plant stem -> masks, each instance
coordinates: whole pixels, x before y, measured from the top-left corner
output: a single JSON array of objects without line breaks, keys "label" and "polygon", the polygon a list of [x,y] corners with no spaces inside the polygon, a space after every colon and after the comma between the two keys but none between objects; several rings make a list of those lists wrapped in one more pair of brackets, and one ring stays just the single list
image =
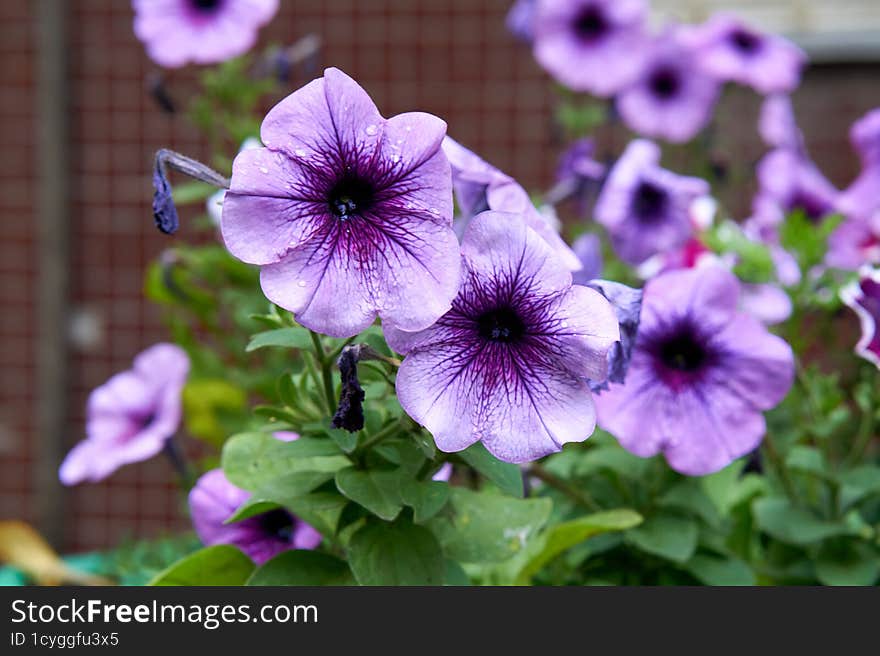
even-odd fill
[{"label": "plant stem", "polygon": [[545,483],[561,492],[578,504],[592,511],[601,511],[601,506],[585,491],[579,490],[572,487],[569,483],[558,477],[538,463],[532,463],[527,472]]},{"label": "plant stem", "polygon": [[403,421],[399,420],[388,425],[364,441],[359,447],[358,452],[362,453],[369,449],[388,437],[390,437],[403,428]]},{"label": "plant stem", "polygon": [[327,401],[328,409],[331,416],[336,412],[336,398],[334,392],[332,378],[332,360],[328,358],[318,335],[314,332],[310,331],[311,336],[314,348],[321,370],[324,391]]},{"label": "plant stem", "polygon": [[772,440],[769,434],[765,436],[763,443],[763,448],[769,459],[773,464],[781,481],[787,495],[794,505],[799,505],[799,502],[795,487],[785,464],[780,454]]},{"label": "plant stem", "polygon": [[861,460],[869,446],[874,436],[875,419],[871,408],[863,411],[855,442],[847,458],[848,465],[855,465]]}]

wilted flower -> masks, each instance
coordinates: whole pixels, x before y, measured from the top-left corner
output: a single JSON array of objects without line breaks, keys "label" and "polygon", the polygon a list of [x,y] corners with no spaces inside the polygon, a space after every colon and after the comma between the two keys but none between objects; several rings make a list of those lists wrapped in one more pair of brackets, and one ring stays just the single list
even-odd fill
[{"label": "wilted flower", "polygon": [[841,289],[840,296],[844,303],[850,307],[858,316],[860,321],[862,334],[855,348],[855,352],[861,357],[880,367],[880,335],[877,330],[877,325],[880,318],[880,269],[866,267],[861,269],[858,279]]},{"label": "wilted flower", "polygon": [[880,211],[880,109],[875,109],[855,123],[850,130],[850,140],[859,155],[862,165],[862,171],[858,177],[840,196],[838,202],[839,209],[848,216],[863,219],[871,217],[875,212]]},{"label": "wilted flower", "polygon": [[282,552],[293,549],[315,549],[322,541],[321,535],[313,527],[299,519],[283,508],[273,509],[237,522],[224,524],[251,495],[229,482],[222,469],[213,469],[201,476],[189,494],[189,505],[193,525],[198,536],[204,545],[228,544],[236,546],[257,564],[262,564]]},{"label": "wilted flower", "polygon": [[693,231],[691,207],[695,201],[709,193],[709,185],[700,179],[678,175],[659,167],[660,149],[655,143],[635,139],[628,147],[611,171],[600,193],[595,210],[596,220],[608,229],[615,250],[622,259],[633,264],[640,263],[656,253],[678,248],[687,242]]},{"label": "wilted flower", "polygon": [[512,178],[490,164],[451,138],[446,136],[442,144],[452,168],[452,181],[461,215],[456,222],[456,231],[461,237],[465,232],[468,224],[475,215],[487,209],[519,215],[524,218],[528,226],[534,230],[546,241],[568,269],[574,271],[580,269],[580,261],[550,223],[534,206],[526,190]]},{"label": "wilted flower", "polygon": [[294,313],[303,326],[334,337],[349,337],[363,330],[379,317],[403,330],[423,330],[449,309],[459,283],[460,267],[459,243],[452,229],[452,196],[449,164],[440,147],[447,127],[441,119],[419,111],[384,119],[364,90],[343,72],[330,67],[322,78],[312,81],[277,104],[262,121],[261,138],[266,147],[242,151],[234,160],[231,185],[224,202],[221,231],[229,251],[243,261],[260,265],[262,290],[269,299]]},{"label": "wilted flower", "polygon": [[737,82],[751,87],[762,94],[791,92],[799,85],[801,71],[807,60],[805,53],[798,47],[783,37],[764,33],[747,26],[740,20],[727,14],[718,13],[702,25],[685,29],[685,38],[695,50],[695,60],[703,70],[721,80]]},{"label": "wilted flower", "polygon": [[133,0],[132,4],[135,12],[134,29],[136,35],[146,46],[148,54],[153,61],[163,67],[176,68],[191,62],[198,64],[210,64],[224,61],[247,52],[255,42],[259,28],[271,20],[278,10],[278,0]]},{"label": "wilted flower", "polygon": [[596,398],[600,425],[614,436],[629,451],[644,458],[663,452],[672,469],[687,475],[704,475],[718,470],[758,446],[766,428],[762,412],[780,403],[790,388],[794,373],[793,353],[787,343],[768,332],[756,319],[736,310],[740,287],[734,275],[720,267],[669,272],[649,281],[645,287],[640,329],[625,384],[612,386]]},{"label": "wilted flower", "polygon": [[633,82],[640,73],[649,45],[645,24],[647,9],[643,0],[538,0],[533,20],[534,54],[537,61],[562,84],[576,91],[585,91],[601,97],[611,96]]},{"label": "wilted flower", "polygon": [[406,355],[397,377],[397,392],[401,405],[412,418],[431,432],[440,450],[457,452],[480,440],[500,460],[523,463],[559,450],[565,442],[585,440],[596,426],[593,401],[586,379],[605,380],[607,372],[607,352],[619,338],[618,322],[609,303],[594,290],[571,284],[571,276],[542,239],[515,216],[488,210],[470,223],[461,246],[466,274],[451,310],[429,329],[413,334],[386,328],[385,335],[392,348]]},{"label": "wilted flower", "polygon": [[62,483],[71,485],[86,481],[96,482],[105,478],[124,465],[146,460],[159,453],[178,429],[181,419],[181,395],[189,370],[189,359],[181,348],[173,344],[161,343],[148,348],[135,358],[133,368],[115,375],[91,393],[88,400],[86,427],[87,438],[72,449],[61,465],[59,476]]},{"label": "wilted flower", "polygon": [[703,72],[696,63],[697,54],[678,39],[674,30],[666,35],[656,40],[647,63],[638,79],[620,93],[616,100],[618,110],[625,123],[633,130],[647,137],[660,138],[673,142],[687,142],[708,124],[718,97],[720,84],[717,79]]}]

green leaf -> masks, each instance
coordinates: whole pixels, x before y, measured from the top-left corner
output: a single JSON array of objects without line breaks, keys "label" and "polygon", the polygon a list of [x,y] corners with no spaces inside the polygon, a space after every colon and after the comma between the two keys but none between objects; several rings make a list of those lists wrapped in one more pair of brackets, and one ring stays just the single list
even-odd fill
[{"label": "green leaf", "polygon": [[552,526],[515,559],[517,566],[512,578],[515,585],[528,585],[532,577],[548,563],[562,553],[594,536],[605,533],[630,529],[641,523],[642,519],[641,515],[629,509],[620,509],[595,513]]},{"label": "green leaf", "polygon": [[517,465],[503,462],[491,455],[481,443],[478,442],[457,454],[461,459],[497,486],[502,491],[512,496],[520,498],[524,497],[524,490],[522,472]]},{"label": "green leaf", "polygon": [[698,479],[692,478],[687,478],[668,489],[659,499],[659,503],[662,507],[683,510],[701,519],[710,527],[718,528],[721,524],[721,518],[713,503],[703,490]]},{"label": "green leaf", "polygon": [[327,428],[325,431],[330,437],[344,453],[348,454],[352,453],[356,449],[358,442],[358,433],[350,433],[344,429]]},{"label": "green leaf", "polygon": [[245,391],[225,380],[212,378],[191,380],[184,387],[182,397],[186,429],[191,435],[220,444],[228,435],[222,421],[224,415],[241,414],[245,408],[247,399]]},{"label": "green leaf", "polygon": [[816,573],[819,580],[823,585],[844,586],[866,586],[873,585],[880,574],[880,556],[875,549],[867,544],[849,540],[839,544],[824,544],[820,550],[816,564]]},{"label": "green leaf", "polygon": [[471,582],[469,577],[460,564],[450,559],[446,559],[446,571],[444,581],[444,586],[459,586],[457,587],[471,586]]},{"label": "green leaf", "polygon": [[356,579],[362,585],[375,586],[440,585],[445,581],[446,565],[440,544],[431,532],[425,528],[405,521],[399,521],[392,524],[371,520],[355,533],[349,546],[349,563]]},{"label": "green leaf", "polygon": [[785,463],[788,468],[795,471],[811,474],[822,479],[829,479],[830,477],[824,457],[820,451],[816,448],[802,445],[795,445],[791,449],[785,459]]},{"label": "green leaf", "polygon": [[296,516],[312,526],[325,536],[332,536],[336,534],[340,519],[345,508],[349,503],[348,499],[334,492],[314,492],[286,500],[285,506]]},{"label": "green leaf", "polygon": [[861,465],[839,475],[838,479],[841,485],[841,505],[844,510],[867,497],[880,493],[880,468],[875,465]]},{"label": "green leaf", "polygon": [[267,347],[279,347],[301,349],[311,349],[313,345],[310,333],[306,329],[299,327],[288,327],[263,332],[253,335],[246,348],[247,353],[248,352]]},{"label": "green leaf", "polygon": [[788,499],[777,497],[768,497],[755,500],[753,504],[753,511],[758,527],[776,539],[790,544],[803,545],[814,543],[829,537],[855,534],[853,529],[843,522],[818,518],[805,508],[793,506]]},{"label": "green leaf", "polygon": [[694,520],[665,514],[659,514],[651,517],[639,526],[627,532],[626,541],[643,551],[674,562],[683,563],[689,560],[696,549],[698,537],[698,526]]},{"label": "green leaf", "polygon": [[427,521],[441,511],[448,501],[450,496],[450,486],[444,482],[434,481],[420,481],[413,479],[401,479],[400,496],[404,504],[412,508],[414,512],[414,522],[421,523]]},{"label": "green leaf", "polygon": [[552,508],[552,501],[546,498],[520,500],[489,492],[475,492],[462,488],[452,488],[449,504],[441,514],[428,522],[429,527],[439,539],[447,556],[463,563],[496,562],[505,560],[519,553],[537,533],[549,518]]},{"label": "green leaf", "polygon": [[239,586],[245,583],[255,568],[254,563],[238,549],[229,545],[214,545],[202,549],[180,560],[155,577],[148,585],[157,586]]},{"label": "green leaf", "polygon": [[279,508],[281,505],[274,501],[253,496],[240,505],[232,515],[224,521],[224,524],[232,524]]},{"label": "green leaf", "polygon": [[685,564],[684,569],[705,585],[716,586],[752,586],[756,583],[754,574],[746,563],[736,558],[731,558],[699,554],[694,556]]},{"label": "green leaf", "polygon": [[256,570],[246,582],[247,586],[325,586],[354,585],[355,581],[346,562],[326,553],[309,550],[291,550],[283,552],[270,560]]},{"label": "green leaf", "polygon": [[379,517],[390,521],[397,517],[404,505],[400,492],[401,478],[400,470],[389,471],[377,470],[360,470],[350,467],[338,471],[335,478],[337,487],[342,494],[364,507]]}]

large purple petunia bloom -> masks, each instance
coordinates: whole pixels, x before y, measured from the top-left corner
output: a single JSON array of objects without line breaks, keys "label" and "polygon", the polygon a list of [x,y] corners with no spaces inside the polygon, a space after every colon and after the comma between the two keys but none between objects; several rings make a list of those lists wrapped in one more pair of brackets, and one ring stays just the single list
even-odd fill
[{"label": "large purple petunia bloom", "polygon": [[613,95],[635,80],[640,73],[650,42],[645,25],[647,10],[644,0],[538,0],[532,22],[534,58],[560,83],[576,91],[583,91],[604,97]]},{"label": "large purple petunia bloom", "polygon": [[221,226],[223,238],[230,252],[241,260],[261,266],[261,285],[267,298],[294,313],[298,322],[315,331],[339,338],[353,336],[370,325],[377,316],[405,331],[418,331],[429,326],[448,309],[459,285],[460,267],[459,243],[452,228],[452,187],[449,164],[440,147],[447,127],[440,118],[415,111],[384,120],[365,91],[343,72],[333,68],[283,100],[269,112],[260,128],[264,147],[240,152],[234,161],[231,186],[225,197]]},{"label": "large purple petunia bloom", "polygon": [[189,504],[193,524],[197,534],[204,545],[229,544],[238,547],[258,565],[264,563],[280,553],[292,549],[315,549],[323,539],[318,531],[282,508],[274,509],[234,523],[224,523],[252,495],[229,482],[222,469],[213,469],[201,476],[189,494]]},{"label": "large purple petunia bloom", "polygon": [[136,356],[132,369],[116,374],[90,394],[88,401],[86,427],[87,438],[75,446],[68,454],[60,467],[59,478],[66,486],[86,481],[96,482],[102,480],[124,465],[143,461],[159,453],[178,429],[181,419],[181,395],[189,370],[189,359],[181,348],[173,344],[159,343]]},{"label": "large purple petunia bloom", "polygon": [[146,46],[150,58],[161,66],[173,69],[189,63],[208,64],[222,62],[247,52],[255,42],[259,28],[271,20],[278,10],[278,0],[133,0],[135,34]]},{"label": "large purple petunia bloom", "polygon": [[580,261],[547,219],[535,208],[526,190],[512,178],[451,138],[447,136],[443,142],[443,149],[451,164],[453,186],[461,214],[456,222],[456,231],[461,237],[465,232],[468,224],[473,217],[487,209],[519,215],[525,219],[527,225],[536,232],[546,241],[569,270],[575,271],[581,268]]},{"label": "large purple petunia bloom", "polygon": [[862,334],[855,348],[855,352],[861,357],[880,367],[880,334],[877,329],[880,318],[880,269],[865,267],[860,270],[859,278],[840,290],[840,296],[844,303],[850,307],[857,315],[860,321]]},{"label": "large purple petunia bloom", "polygon": [[654,254],[675,249],[685,244],[693,232],[691,208],[696,201],[710,192],[709,184],[700,179],[678,175],[659,167],[660,149],[656,144],[641,139],[631,142],[610,173],[601,191],[595,207],[595,219],[608,230],[615,250],[622,259],[631,264],[639,264]]},{"label": "large purple petunia bloom", "polygon": [[571,276],[540,237],[513,215],[488,211],[472,220],[461,245],[466,274],[451,310],[429,329],[415,334],[386,329],[388,344],[406,356],[397,375],[397,393],[404,411],[431,432],[440,450],[457,452],[480,440],[500,460],[522,463],[559,450],[565,442],[585,440],[595,429],[595,411],[587,379],[604,380],[607,375],[607,352],[619,338],[619,326],[611,305],[597,291],[571,284]]},{"label": "large purple petunia bloom", "polygon": [[688,141],[707,125],[710,120],[719,94],[720,84],[717,79],[703,72],[696,64],[696,53],[679,39],[677,30],[671,30],[666,35],[655,40],[650,56],[638,79],[620,93],[616,100],[618,110],[625,123],[634,131],[644,136],[663,139],[678,143]]},{"label": "large purple petunia bloom", "polygon": [[648,282],[644,291],[640,330],[625,385],[613,385],[596,399],[600,426],[615,436],[628,451],[645,458],[663,452],[672,469],[687,475],[704,475],[718,470],[756,448],[766,431],[762,412],[778,404],[788,392],[794,376],[793,354],[787,343],[770,333],[754,318],[737,311],[739,285],[734,275],[720,267],[669,272]]},{"label": "large purple petunia bloom", "polygon": [[696,61],[704,71],[720,80],[737,82],[751,87],[763,94],[791,92],[799,85],[801,71],[807,60],[805,53],[798,47],[783,37],[763,33],[748,26],[735,17],[719,12],[702,25],[686,29],[684,37],[695,50]]},{"label": "large purple petunia bloom", "polygon": [[858,153],[862,164],[862,171],[855,181],[840,195],[838,206],[842,212],[851,217],[861,219],[869,218],[880,209],[880,109],[875,109],[854,123],[850,131],[850,141]]}]

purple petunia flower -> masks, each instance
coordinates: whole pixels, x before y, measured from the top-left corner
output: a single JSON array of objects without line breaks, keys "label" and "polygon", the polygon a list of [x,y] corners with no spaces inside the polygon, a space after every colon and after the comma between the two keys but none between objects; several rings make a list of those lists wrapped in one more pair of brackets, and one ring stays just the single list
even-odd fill
[{"label": "purple petunia flower", "polygon": [[650,44],[645,25],[647,10],[644,0],[538,0],[533,20],[534,57],[557,81],[573,90],[589,92],[597,96],[606,97],[613,95],[634,81],[641,71]]},{"label": "purple petunia flower", "polygon": [[794,357],[788,343],[770,333],[756,319],[736,310],[740,287],[734,275],[721,267],[668,272],[648,282],[644,291],[641,324],[625,385],[613,385],[596,399],[600,426],[615,436],[625,449],[644,458],[663,452],[671,468],[686,475],[705,475],[720,469],[757,447],[766,431],[762,412],[775,406],[786,396],[794,376]]},{"label": "purple petunia flower", "polygon": [[724,13],[715,15],[702,25],[685,29],[683,36],[694,49],[697,63],[704,71],[722,81],[732,81],[747,85],[764,94],[791,92],[799,85],[801,71],[807,60],[805,53],[798,47],[783,37],[764,33],[747,26],[737,18]]},{"label": "purple petunia flower", "polygon": [[870,219],[853,218],[847,219],[837,226],[828,239],[828,250],[824,261],[828,266],[846,270],[856,271],[865,264],[880,265],[880,211],[877,211]]},{"label": "purple petunia flower", "polygon": [[431,432],[439,449],[448,452],[459,451],[480,440],[500,460],[522,463],[559,450],[565,442],[585,440],[595,428],[595,415],[592,397],[586,379],[603,380],[607,377],[607,352],[619,338],[618,323],[611,305],[595,290],[571,284],[571,277],[544,241],[521,220],[509,214],[487,211],[472,220],[461,245],[466,274],[451,310],[429,329],[416,334],[385,329],[388,345],[406,356],[397,375],[397,392],[401,405],[412,418]]},{"label": "purple petunia flower", "polygon": [[860,270],[859,278],[840,290],[840,299],[856,313],[860,321],[862,334],[855,348],[857,355],[871,362],[876,366],[880,367],[880,334],[877,330],[877,325],[880,318],[880,269],[865,267]]},{"label": "purple petunia flower", "polygon": [[518,215],[524,218],[528,226],[535,231],[546,241],[569,270],[575,271],[581,268],[580,261],[547,219],[535,208],[526,190],[512,178],[490,164],[451,138],[447,136],[443,142],[443,149],[451,163],[453,186],[461,214],[456,223],[456,232],[462,237],[471,219],[486,209]]},{"label": "purple petunia flower", "polygon": [[856,180],[839,196],[838,208],[848,216],[862,219],[870,217],[880,209],[880,109],[875,109],[855,123],[850,130],[850,140],[859,155],[862,165],[862,171]]},{"label": "purple petunia flower", "polygon": [[782,94],[774,94],[766,97],[762,104],[759,119],[758,129],[762,139],[769,146],[773,148],[786,148],[800,152],[804,151],[803,135],[797,124],[790,96]]},{"label": "purple petunia flower", "polygon": [[146,460],[159,453],[178,429],[181,419],[181,395],[189,370],[189,360],[184,350],[174,344],[160,343],[149,348],[136,356],[132,369],[116,374],[90,394],[87,407],[86,439],[75,446],[68,454],[60,467],[59,478],[64,485],[72,485],[85,481],[96,482],[102,480],[124,465]]},{"label": "purple petunia flower", "polygon": [[573,283],[584,285],[600,276],[603,269],[603,264],[601,240],[596,235],[585,233],[577,238],[572,245],[572,249],[579,259],[582,265],[580,270],[573,272]]},{"label": "purple petunia flower", "polygon": [[261,285],[267,298],[294,313],[299,324],[333,337],[351,337],[369,326],[377,316],[405,331],[423,330],[448,310],[458,288],[460,273],[459,243],[452,228],[452,187],[449,164],[440,147],[447,127],[442,120],[429,114],[413,111],[384,120],[365,91],[343,72],[330,67],[322,78],[312,81],[277,104],[262,121],[261,138],[266,147],[242,151],[235,158],[230,188],[225,195],[221,227],[223,237],[230,252],[241,260],[261,266]]},{"label": "purple petunia flower", "polygon": [[782,222],[787,214],[800,210],[811,220],[817,222],[836,211],[839,193],[805,154],[786,148],[781,148],[769,152],[759,163],[757,169],[759,191],[753,202],[753,219],[764,225],[775,226]]},{"label": "purple petunia flower", "polygon": [[292,549],[314,549],[321,543],[322,537],[318,531],[282,508],[273,509],[238,522],[224,524],[246,500],[250,499],[250,493],[230,483],[221,469],[213,469],[201,476],[189,494],[189,506],[195,531],[204,545],[229,544],[239,548],[258,565],[264,563],[280,553]]},{"label": "purple petunia flower", "polygon": [[135,12],[134,29],[137,38],[145,44],[150,58],[161,66],[169,68],[181,67],[188,63],[207,64],[222,62],[247,52],[255,42],[259,28],[271,20],[278,11],[278,0],[133,0],[132,4]]},{"label": "purple petunia flower", "polygon": [[601,191],[595,207],[595,219],[608,230],[615,250],[622,259],[631,264],[639,264],[656,253],[675,249],[685,244],[693,232],[691,208],[696,201],[710,192],[709,185],[700,179],[678,175],[659,167],[660,149],[656,144],[642,139],[631,142],[610,173]]},{"label": "purple petunia flower", "polygon": [[567,199],[573,199],[579,211],[585,214],[590,202],[598,191],[606,172],[606,165],[594,159],[595,151],[595,141],[590,138],[583,138],[577,140],[566,149],[560,157],[556,173],[556,182],[553,188],[545,194],[544,202],[550,205],[556,205]]},{"label": "purple petunia flower", "polygon": [[688,141],[708,124],[719,94],[720,84],[717,79],[703,72],[696,64],[697,54],[679,39],[675,29],[654,41],[649,59],[640,76],[634,83],[623,90],[616,99],[617,108],[623,120],[632,130],[647,137],[660,138],[676,143]]},{"label": "purple petunia flower", "polygon": [[532,43],[534,36],[534,19],[537,2],[537,0],[516,0],[508,11],[505,21],[508,31],[521,41],[525,43]]}]

